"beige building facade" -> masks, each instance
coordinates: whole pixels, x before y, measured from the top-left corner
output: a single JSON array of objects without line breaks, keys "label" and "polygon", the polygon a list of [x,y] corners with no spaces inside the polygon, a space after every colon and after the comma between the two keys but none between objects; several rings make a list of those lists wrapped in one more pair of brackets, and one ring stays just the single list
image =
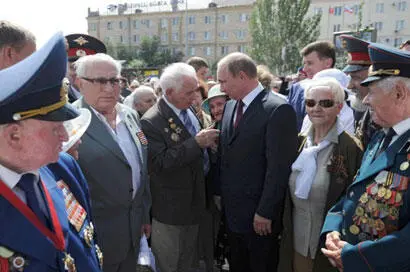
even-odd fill
[{"label": "beige building facade", "polygon": [[[102,14],[89,10],[87,19],[89,34],[115,46],[128,46],[138,48],[144,35],[151,37],[155,35],[160,37],[162,47],[169,49],[173,53],[180,51],[184,53],[185,58],[196,55],[206,58],[211,65],[215,63],[226,54],[237,51],[247,53],[252,38],[249,30],[249,20],[252,13],[254,0],[238,0],[222,6],[210,4],[207,8],[170,11],[152,12],[134,11],[134,13],[118,12],[114,14]],[[312,0],[308,15],[322,13],[322,18],[320,24],[320,39],[333,40],[333,32],[356,30],[359,21],[360,6],[362,2],[362,25],[377,29],[377,42],[397,46],[406,40],[410,39],[410,0]]]},{"label": "beige building facade", "polygon": [[359,20],[360,6],[362,2],[362,18],[361,25],[376,29],[377,33],[377,42],[387,44],[396,47],[405,41],[410,39],[410,0],[364,0],[360,1],[344,0],[313,0],[310,9],[310,14],[321,13],[322,17],[320,25],[320,39],[333,40],[333,32],[356,30]]},{"label": "beige building facade", "polygon": [[200,56],[206,58],[211,65],[227,54],[235,51],[246,52],[251,39],[249,31],[249,20],[252,10],[252,4],[245,4],[246,5],[223,6],[225,7],[211,6],[205,9],[193,9],[176,11],[150,12],[139,12],[131,14],[113,15],[101,15],[97,12],[89,11],[89,16],[87,17],[89,34],[115,46],[122,46],[126,45],[137,48],[140,44],[143,36],[153,37],[155,35],[160,37],[162,47],[171,50],[171,54],[179,51],[183,52],[186,58],[193,56]]}]

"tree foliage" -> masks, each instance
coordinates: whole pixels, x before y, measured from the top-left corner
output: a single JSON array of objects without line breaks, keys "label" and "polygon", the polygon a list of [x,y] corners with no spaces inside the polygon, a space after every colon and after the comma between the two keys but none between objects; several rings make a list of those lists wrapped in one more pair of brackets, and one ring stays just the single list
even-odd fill
[{"label": "tree foliage", "polygon": [[295,72],[297,67],[301,65],[301,57],[299,51],[308,44],[316,40],[319,35],[319,26],[321,15],[319,14],[308,17],[307,14],[311,0],[257,0],[254,7],[250,23],[250,31],[252,36],[251,55],[258,62],[267,65],[275,75],[282,75]]}]

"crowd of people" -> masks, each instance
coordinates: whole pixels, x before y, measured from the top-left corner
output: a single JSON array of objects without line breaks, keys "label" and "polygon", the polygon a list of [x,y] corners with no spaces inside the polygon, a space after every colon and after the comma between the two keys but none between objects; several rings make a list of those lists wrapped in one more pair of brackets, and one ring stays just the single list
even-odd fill
[{"label": "crowd of people", "polygon": [[0,209],[0,271],[98,271],[119,272],[142,271],[172,272],[219,271],[245,272],[410,271],[410,197],[408,190],[410,171],[410,63],[409,40],[399,48],[368,42],[349,35],[342,35],[349,58],[343,70],[335,69],[336,54],[334,44],[317,40],[300,50],[304,65],[285,89],[284,78],[273,76],[265,65],[259,65],[248,55],[237,52],[229,54],[219,60],[214,81],[210,79],[209,65],[204,58],[193,57],[184,62],[172,63],[163,69],[159,78],[129,81],[121,73],[121,64],[109,55],[103,42],[86,34],[55,35],[37,51],[35,36],[27,29],[6,21],[0,21]]}]

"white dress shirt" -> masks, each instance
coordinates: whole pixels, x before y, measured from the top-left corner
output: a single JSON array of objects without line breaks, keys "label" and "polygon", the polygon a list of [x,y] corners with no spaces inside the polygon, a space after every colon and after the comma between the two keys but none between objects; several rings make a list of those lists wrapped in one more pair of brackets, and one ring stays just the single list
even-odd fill
[{"label": "white dress shirt", "polygon": [[96,115],[106,126],[108,130],[113,138],[118,144],[128,162],[131,167],[132,171],[132,178],[133,192],[132,197],[134,198],[137,191],[140,185],[141,169],[139,157],[139,153],[131,135],[125,123],[126,121],[125,113],[122,110],[121,106],[117,103],[116,108],[117,113],[116,118],[116,126],[115,130],[110,126],[106,118],[96,110],[90,106]]},{"label": "white dress shirt", "polygon": [[[261,83],[258,83],[257,87],[254,89],[243,98],[242,101],[244,103],[243,108],[243,113],[244,115],[246,111],[249,106],[252,102],[264,89],[264,88]],[[237,110],[236,108],[233,120],[233,124],[235,124],[237,114]]]}]

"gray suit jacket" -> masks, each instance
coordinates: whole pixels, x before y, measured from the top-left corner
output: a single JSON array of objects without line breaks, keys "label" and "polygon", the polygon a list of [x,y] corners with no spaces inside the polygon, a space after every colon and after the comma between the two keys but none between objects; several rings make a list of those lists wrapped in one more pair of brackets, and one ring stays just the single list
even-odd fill
[{"label": "gray suit jacket", "polygon": [[141,121],[142,127],[149,141],[149,165],[152,199],[152,217],[165,224],[174,225],[190,225],[199,223],[199,219],[205,209],[205,180],[203,168],[203,151],[198,145],[195,140],[186,129],[172,109],[167,104],[162,98],[145,113]]},{"label": "gray suit jacket", "polygon": [[[90,109],[92,116],[92,120],[90,125],[83,137],[79,150],[79,163],[88,183],[90,191],[92,210],[95,221],[98,240],[104,254],[104,264],[115,264],[124,259],[131,245],[138,250],[141,232],[141,225],[149,223],[149,212],[151,200],[147,170],[147,145],[146,141],[135,142],[140,153],[140,162],[141,172],[140,185],[133,199],[132,196],[132,170],[120,147],[114,139],[105,125],[96,115],[87,103],[81,98],[73,104],[77,107]],[[137,133],[140,125],[136,112],[126,106],[119,104],[122,110],[132,117],[136,128],[129,133]]]}]

